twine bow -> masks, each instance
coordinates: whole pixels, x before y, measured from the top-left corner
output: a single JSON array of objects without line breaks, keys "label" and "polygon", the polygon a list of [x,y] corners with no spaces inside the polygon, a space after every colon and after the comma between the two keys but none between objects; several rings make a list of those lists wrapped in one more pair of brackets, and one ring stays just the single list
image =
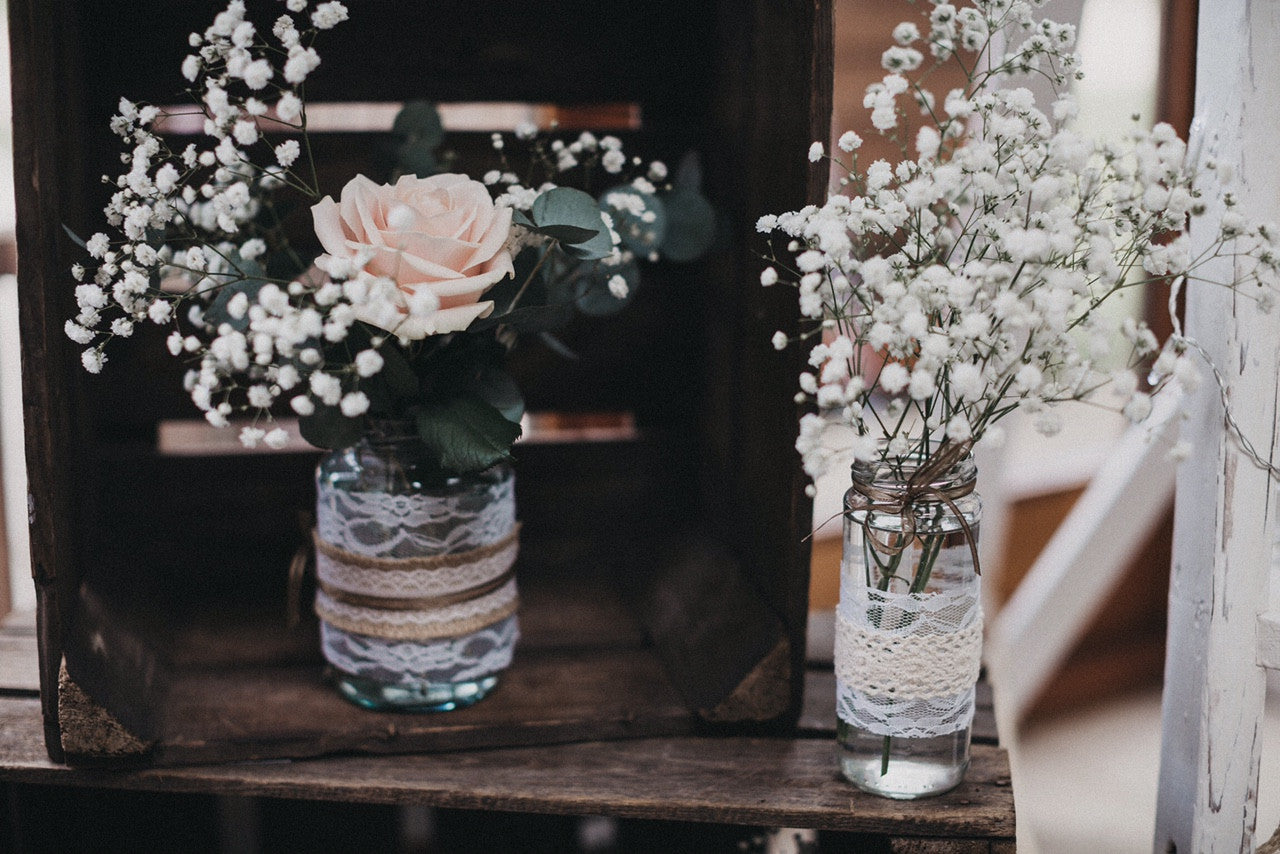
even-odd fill
[{"label": "twine bow", "polygon": [[[876,551],[889,557],[897,556],[907,548],[915,538],[918,527],[916,508],[920,502],[934,501],[944,503],[956,518],[971,552],[975,573],[980,575],[980,564],[975,534],[955,502],[973,492],[974,486],[972,479],[947,487],[938,486],[934,483],[971,451],[972,442],[952,443],[948,441],[904,482],[886,487],[854,480],[852,490],[864,500],[851,506],[853,510],[865,511],[861,524],[865,538]],[[871,524],[872,511],[899,517],[899,531],[889,535],[892,539],[881,539]]]}]

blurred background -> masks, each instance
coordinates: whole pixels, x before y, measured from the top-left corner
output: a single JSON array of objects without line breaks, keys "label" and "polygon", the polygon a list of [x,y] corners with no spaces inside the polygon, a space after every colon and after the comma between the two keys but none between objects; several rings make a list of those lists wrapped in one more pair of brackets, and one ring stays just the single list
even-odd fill
[{"label": "blurred background", "polygon": [[[1080,634],[1063,662],[1044,678],[1033,700],[1004,722],[1002,736],[1012,752],[1020,850],[1059,853],[1150,851],[1155,808],[1160,734],[1160,699],[1172,516],[1166,507],[1147,538],[1128,559],[1117,583],[1094,594]],[[1050,0],[1044,15],[1077,24],[1087,77],[1078,84],[1081,130],[1091,136],[1118,137],[1136,113],[1146,125],[1164,119],[1186,135],[1193,110],[1196,0]],[[1106,466],[1125,430],[1123,420],[1090,407],[1066,411],[1063,433],[1048,440],[1015,419],[1003,446],[983,451],[979,489],[987,504],[982,545],[989,622],[1010,599],[1052,535],[1101,466]],[[16,305],[8,44],[7,31],[0,40],[0,251],[0,587],[0,619],[10,637],[33,637],[35,598],[29,570]],[[879,60],[894,25],[919,11],[901,0],[837,0],[834,138],[851,128],[868,140],[861,160],[896,159],[895,150],[877,139],[861,106],[864,87],[884,75]],[[814,543],[811,605],[810,657],[829,660],[840,548],[838,524],[823,527]],[[1280,696],[1273,684],[1258,810],[1258,838],[1266,839],[1280,821]],[[817,522],[837,514],[848,477],[819,483],[814,517]],[[1158,331],[1165,302],[1161,294],[1137,295],[1114,309],[1147,319]],[[258,806],[267,818],[291,815],[279,805]],[[555,832],[582,835],[582,828],[558,827]],[[989,673],[998,686],[1002,673]]]}]

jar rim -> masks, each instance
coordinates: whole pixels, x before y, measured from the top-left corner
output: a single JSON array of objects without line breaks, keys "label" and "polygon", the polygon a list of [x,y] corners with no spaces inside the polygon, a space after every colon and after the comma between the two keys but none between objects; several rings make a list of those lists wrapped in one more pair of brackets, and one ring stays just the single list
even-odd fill
[{"label": "jar rim", "polygon": [[[930,449],[935,453],[926,454],[918,450],[899,456],[881,455],[869,461],[855,461],[851,466],[851,478],[855,485],[859,483],[891,491],[905,491],[917,473],[938,459],[937,451],[943,444]],[[955,461],[928,478],[927,486],[944,489],[953,489],[971,485],[976,481],[977,469],[970,446]]]}]

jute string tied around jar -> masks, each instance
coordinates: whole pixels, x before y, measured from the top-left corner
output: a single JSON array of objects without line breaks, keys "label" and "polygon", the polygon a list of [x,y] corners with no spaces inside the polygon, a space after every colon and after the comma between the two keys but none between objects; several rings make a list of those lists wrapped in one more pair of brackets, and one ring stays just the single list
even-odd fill
[{"label": "jute string tied around jar", "polygon": [[[889,557],[895,557],[909,547],[914,540],[918,529],[917,505],[926,502],[939,502],[945,504],[957,520],[971,553],[975,574],[981,574],[976,538],[970,525],[956,504],[958,500],[972,493],[975,485],[973,478],[953,485],[941,485],[937,482],[951,469],[968,455],[972,448],[972,442],[953,443],[947,440],[904,482],[887,486],[853,480],[852,489],[862,499],[848,509],[864,512],[861,524],[866,541],[878,552]],[[899,530],[882,539],[871,523],[873,512],[899,517]]]}]

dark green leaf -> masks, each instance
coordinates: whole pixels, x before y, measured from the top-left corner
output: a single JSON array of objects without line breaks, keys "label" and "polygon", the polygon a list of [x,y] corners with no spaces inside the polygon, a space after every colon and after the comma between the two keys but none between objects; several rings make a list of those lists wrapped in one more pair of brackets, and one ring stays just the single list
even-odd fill
[{"label": "dark green leaf", "polygon": [[524,227],[532,229],[536,228],[535,224],[523,210],[514,209],[512,216],[513,223]]},{"label": "dark green leaf", "polygon": [[475,395],[501,412],[503,416],[517,425],[524,413],[524,399],[514,379],[503,369],[496,367],[486,367],[479,372],[471,389]]},{"label": "dark green leaf", "polygon": [[571,226],[589,233],[587,240],[606,229],[595,200],[589,195],[579,190],[566,187],[556,187],[540,194],[534,202],[529,216],[537,228],[542,229],[552,226]]},{"label": "dark green leaf", "polygon": [[424,141],[432,150],[439,146],[444,136],[444,128],[437,108],[428,101],[413,101],[405,104],[393,122],[392,132],[408,139]]},{"label": "dark green leaf", "polygon": [[481,471],[510,456],[511,446],[521,433],[521,427],[505,417],[499,409],[475,396],[460,396],[444,402],[414,407],[412,413],[420,437],[426,446],[438,456],[442,469],[450,473],[461,474]]},{"label": "dark green leaf", "polygon": [[679,263],[691,262],[703,256],[711,247],[716,237],[716,219],[715,212],[709,201],[698,191],[679,187],[665,198],[668,223],[665,237],[660,247],[661,254],[665,259]]},{"label": "dark green leaf", "polygon": [[[535,226],[533,230],[568,245],[585,243],[600,233],[600,229],[591,229],[570,225],[555,225]],[[603,220],[600,225],[603,229]]]},{"label": "dark green leaf", "polygon": [[299,418],[299,431],[302,437],[313,446],[326,449],[337,449],[347,447],[356,443],[362,434],[363,424],[360,418],[349,418],[343,415],[338,407],[319,405],[312,415]]},{"label": "dark green leaf", "polygon": [[493,315],[475,322],[468,328],[469,332],[480,332],[502,325],[510,326],[520,332],[529,332],[561,328],[573,319],[574,313],[570,304],[571,296],[567,294],[562,302],[552,304],[520,306],[514,310],[497,316]]},{"label": "dark green leaf", "polygon": [[560,243],[560,250],[576,259],[587,260],[594,260],[606,257],[612,253],[614,248],[611,238],[607,230],[603,228],[602,220],[602,230],[588,241],[578,244]]},{"label": "dark green leaf", "polygon": [[420,393],[418,379],[401,349],[393,343],[389,343],[378,349],[384,360],[383,368],[376,376],[382,377],[391,396],[395,399],[416,399]]},{"label": "dark green leaf", "polygon": [[410,140],[397,147],[397,164],[403,173],[426,177],[438,173],[439,165],[435,155],[435,146],[423,140]]}]

